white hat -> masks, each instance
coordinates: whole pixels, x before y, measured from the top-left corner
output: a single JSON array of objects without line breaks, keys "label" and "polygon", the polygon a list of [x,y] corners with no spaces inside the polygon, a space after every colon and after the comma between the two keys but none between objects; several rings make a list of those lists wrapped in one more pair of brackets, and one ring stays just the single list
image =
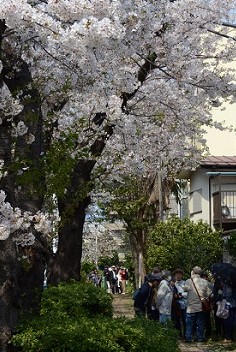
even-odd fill
[{"label": "white hat", "polygon": [[198,274],[201,275],[202,274],[202,270],[199,266],[195,266],[192,270],[192,271],[194,274]]}]

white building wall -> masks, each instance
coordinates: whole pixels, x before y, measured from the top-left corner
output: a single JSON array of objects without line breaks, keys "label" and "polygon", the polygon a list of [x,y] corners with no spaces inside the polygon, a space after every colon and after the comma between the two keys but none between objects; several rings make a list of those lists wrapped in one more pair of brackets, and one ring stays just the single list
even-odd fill
[{"label": "white building wall", "polygon": [[[212,109],[212,116],[213,120],[222,123],[227,127],[231,126],[233,127],[232,131],[221,131],[217,129],[213,128],[203,128],[207,131],[205,136],[209,150],[209,154],[213,156],[221,156],[219,155],[231,156],[236,155],[236,134],[235,130],[236,126],[236,104],[225,101],[220,107]],[[222,67],[228,69],[236,71],[236,60],[234,60],[229,63],[222,64]],[[223,39],[222,44],[224,45],[225,40],[227,44],[227,40]],[[221,103],[223,100],[221,98]]]},{"label": "white building wall", "polygon": [[213,128],[206,128],[206,133],[204,137],[207,141],[207,145],[209,149],[209,154],[213,156],[225,155],[226,156],[232,156],[236,155],[236,134],[234,130],[236,128],[236,104],[230,104],[224,103],[225,110],[215,109],[212,111],[213,119],[223,124],[227,127],[232,126],[233,130],[228,132],[227,130],[223,131]]},{"label": "white building wall", "polygon": [[[192,174],[190,182],[190,199],[189,203],[190,207],[189,212],[190,210],[190,219],[194,221],[202,220],[207,222],[208,224],[209,222],[209,215],[210,217],[209,210],[209,178],[206,174],[207,170],[203,169],[198,170]],[[196,202],[198,202],[200,197],[201,202],[200,206],[196,206]],[[202,197],[195,196],[197,197],[193,196],[198,193]]]},{"label": "white building wall", "polygon": [[[197,170],[191,175],[190,182],[189,208],[190,214],[190,219],[194,221],[202,220],[205,221],[214,228],[213,225],[213,193],[219,191],[236,191],[236,176],[220,176],[220,181],[218,177],[209,177],[206,173],[213,170],[203,168]],[[199,201],[200,197],[194,197],[195,192],[201,195],[201,200],[200,209],[195,203]],[[221,185],[219,188],[219,180]],[[223,204],[223,198],[222,200],[222,206]],[[232,214],[234,218],[235,214]]]}]

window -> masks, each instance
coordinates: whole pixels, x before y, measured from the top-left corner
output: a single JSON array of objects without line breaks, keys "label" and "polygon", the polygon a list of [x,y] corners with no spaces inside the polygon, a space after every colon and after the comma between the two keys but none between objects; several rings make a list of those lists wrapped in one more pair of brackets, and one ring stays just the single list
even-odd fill
[{"label": "window", "polygon": [[202,212],[202,189],[198,189],[190,193],[190,214],[192,214]]}]

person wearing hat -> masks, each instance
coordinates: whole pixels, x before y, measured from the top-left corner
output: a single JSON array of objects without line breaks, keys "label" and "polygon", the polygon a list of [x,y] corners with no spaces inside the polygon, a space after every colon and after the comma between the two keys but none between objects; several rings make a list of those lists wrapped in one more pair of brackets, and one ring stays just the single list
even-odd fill
[{"label": "person wearing hat", "polygon": [[156,306],[156,298],[157,290],[161,281],[162,281],[162,275],[159,273],[153,273],[148,276],[149,277],[147,278],[152,277],[153,280],[155,278],[157,281],[157,283],[152,289],[147,302],[147,315],[148,319],[156,321],[159,321],[159,311]]},{"label": "person wearing hat", "polygon": [[187,293],[187,299],[186,322],[186,333],[185,337],[187,342],[193,342],[193,336],[196,326],[196,341],[201,342],[205,341],[204,334],[204,323],[205,317],[204,313],[202,309],[202,305],[201,300],[208,299],[212,293],[212,291],[208,283],[205,279],[201,278],[202,270],[199,266],[195,266],[192,270],[191,274],[191,278],[187,280],[185,284],[184,289]]},{"label": "person wearing hat", "polygon": [[161,275],[161,270],[159,266],[157,266],[153,268],[151,273],[148,273],[146,276],[145,274],[144,281],[148,281],[148,279],[150,276],[151,275]]},{"label": "person wearing hat", "polygon": [[135,315],[139,317],[146,316],[147,310],[147,305],[152,294],[152,290],[155,288],[158,283],[158,277],[154,275],[150,275],[140,288],[134,300],[134,305]]},{"label": "person wearing hat", "polygon": [[159,311],[159,322],[162,323],[166,323],[167,321],[171,321],[172,302],[173,298],[173,286],[171,285],[172,275],[171,277],[171,272],[167,270],[163,270],[161,273],[162,277],[162,281],[161,281],[157,291],[156,302],[156,306]]},{"label": "person wearing hat", "polygon": [[183,278],[184,274],[183,270],[182,270],[178,268],[172,273],[174,282],[174,294],[172,308],[172,319],[174,323],[175,328],[179,331],[180,335],[181,338],[185,337],[186,325],[186,318],[187,296],[187,292],[184,291],[185,281]]}]

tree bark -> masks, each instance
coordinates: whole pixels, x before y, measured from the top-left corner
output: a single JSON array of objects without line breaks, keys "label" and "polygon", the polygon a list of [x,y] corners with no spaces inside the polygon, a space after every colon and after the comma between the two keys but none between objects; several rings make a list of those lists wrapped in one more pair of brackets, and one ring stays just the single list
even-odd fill
[{"label": "tree bark", "polygon": [[[33,88],[32,78],[28,66],[21,58],[14,54],[14,50],[4,45],[2,41],[2,36],[6,28],[4,21],[0,21],[0,29],[1,59],[3,66],[1,74],[0,83],[1,88],[5,83],[14,98],[18,92],[20,101],[23,106],[22,112],[12,118],[16,126],[19,121],[23,121],[28,129],[27,134],[31,134],[35,136],[35,141],[29,145],[26,140],[25,135],[12,138],[12,127],[11,120],[2,113],[2,123],[0,131],[0,158],[4,160],[4,166],[8,172],[5,175],[0,181],[0,188],[6,192],[7,200],[13,208],[18,207],[23,211],[31,211],[33,214],[42,209],[43,197],[45,186],[43,174],[35,173],[40,167],[41,154],[43,150],[43,135],[42,128],[43,122],[41,110],[41,104],[37,90]],[[0,345],[1,351],[5,351],[8,340],[17,323],[18,316],[17,311],[21,309],[28,311],[37,309],[39,301],[39,292],[43,287],[43,274],[45,266],[45,244],[42,240],[40,234],[37,234],[33,228],[29,229],[35,232],[36,240],[32,247],[17,247],[14,241],[12,241],[13,233],[6,241],[0,241],[0,285],[1,289],[0,300],[0,324],[1,334]],[[24,166],[28,167],[26,180],[18,175],[18,171]],[[27,255],[27,268],[23,265],[22,254]],[[35,178],[34,174],[40,174],[39,178]]]},{"label": "tree bark", "polygon": [[19,297],[18,280],[21,271],[19,263],[17,259],[16,247],[11,237],[4,241],[0,241],[0,305],[0,351],[3,352],[7,351],[7,345],[12,333],[13,332],[18,320]]},{"label": "tree bark", "polygon": [[143,237],[142,235],[140,239],[140,234],[132,232],[129,235],[130,246],[133,260],[134,270],[135,288],[140,288],[143,283],[146,272],[144,264],[144,258],[145,242],[144,244],[142,239]]},{"label": "tree bark", "polygon": [[58,246],[57,251],[53,259],[49,265],[48,280],[48,284],[56,285],[61,281],[67,281],[71,279],[80,280],[80,270],[82,251],[82,244],[83,228],[85,219],[86,209],[90,202],[89,192],[91,188],[90,178],[92,170],[95,164],[95,160],[80,160],[77,165],[73,173],[70,187],[67,191],[66,197],[58,199],[58,207],[61,218],[61,225],[58,232]]},{"label": "tree bark", "polygon": [[[65,197],[58,197],[58,208],[61,219],[61,225],[58,232],[58,248],[54,257],[49,265],[48,278],[48,284],[56,285],[61,281],[67,281],[71,279],[80,280],[80,274],[82,251],[83,230],[85,219],[86,209],[90,203],[90,193],[93,187],[91,180],[91,175],[96,162],[96,158],[101,155],[108,139],[113,133],[113,128],[114,126],[106,124],[103,129],[104,133],[101,137],[95,139],[94,143],[90,146],[91,159],[79,160],[72,173],[70,186],[67,190]],[[103,123],[105,114],[100,113],[95,115],[94,123],[99,126]]]}]

